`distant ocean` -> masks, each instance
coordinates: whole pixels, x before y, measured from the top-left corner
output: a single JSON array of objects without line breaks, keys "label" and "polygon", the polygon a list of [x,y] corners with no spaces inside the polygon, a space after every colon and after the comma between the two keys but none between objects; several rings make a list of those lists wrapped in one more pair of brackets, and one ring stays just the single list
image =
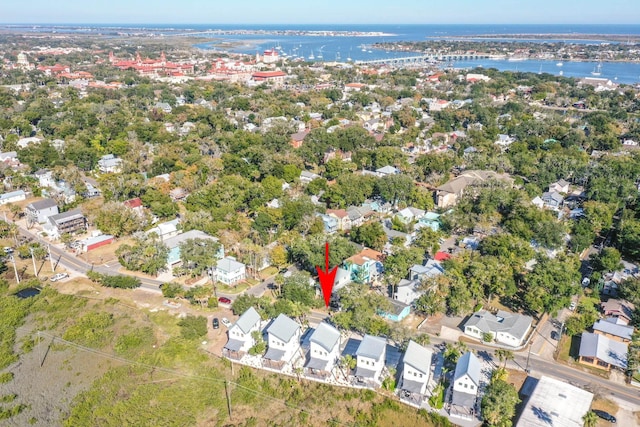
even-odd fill
[{"label": "distant ocean", "polygon": [[[508,41],[523,40],[508,37],[508,35],[529,34],[549,35],[543,39],[532,39],[527,41],[539,43],[547,42],[585,44],[617,43],[597,37],[604,35],[640,36],[640,25],[588,25],[568,24],[522,25],[393,25],[389,24],[371,25],[332,25],[328,24],[306,25],[245,25],[241,24],[179,25],[164,24],[60,25],[10,25],[36,32],[55,28],[60,32],[74,32],[101,33],[150,30],[159,34],[171,34],[194,31],[220,30],[224,31],[241,30],[256,32],[263,30],[269,34],[241,34],[211,35],[212,42],[197,44],[196,47],[216,50],[215,44],[221,41],[233,43],[228,51],[239,53],[252,54],[275,48],[290,58],[303,58],[308,61],[337,61],[342,62],[411,56],[411,53],[376,49],[371,45],[380,42],[424,41],[430,39],[446,39],[452,37],[486,35],[507,35],[497,40]],[[549,73],[569,77],[588,77],[598,64],[591,62],[577,62],[565,61],[561,67],[556,66],[556,62],[533,60],[512,62],[504,60],[461,61],[445,64],[452,67],[468,68],[478,66],[503,70]],[[640,62],[605,63],[601,66],[600,77],[607,78],[629,84],[640,82]],[[293,34],[275,34],[276,31],[297,31],[308,32],[313,31],[379,33],[385,35],[371,36],[348,35],[344,36]],[[566,40],[561,36],[568,34],[593,35],[580,40]]]}]

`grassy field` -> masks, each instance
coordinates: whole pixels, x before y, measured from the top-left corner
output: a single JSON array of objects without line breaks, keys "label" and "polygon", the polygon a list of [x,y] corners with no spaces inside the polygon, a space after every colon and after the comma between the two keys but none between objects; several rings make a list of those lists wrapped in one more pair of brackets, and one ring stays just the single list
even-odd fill
[{"label": "grassy field", "polygon": [[[111,290],[109,296],[86,298],[87,289],[78,281],[78,290],[83,296],[61,294],[52,287],[45,287],[40,295],[23,301],[12,295],[18,287],[0,289],[0,314],[3,319],[0,346],[0,376],[3,390],[0,394],[0,417],[7,417],[13,425],[118,426],[126,425],[201,426],[312,426],[321,425],[396,426],[400,419],[402,425],[423,426],[450,425],[445,421],[434,420],[430,414],[413,409],[372,391],[337,388],[248,368],[235,369],[232,375],[229,363],[204,351],[200,337],[189,341],[181,337],[177,317],[165,311],[154,311],[137,308],[128,303],[128,296],[137,291]],[[231,415],[228,410],[225,385],[231,399]],[[64,290],[74,289],[71,281]],[[37,331],[45,331],[39,338]]]}]

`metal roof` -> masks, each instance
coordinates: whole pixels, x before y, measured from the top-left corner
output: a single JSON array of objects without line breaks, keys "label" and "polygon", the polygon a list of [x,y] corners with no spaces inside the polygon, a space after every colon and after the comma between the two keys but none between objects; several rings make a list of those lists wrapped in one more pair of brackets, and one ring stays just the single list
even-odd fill
[{"label": "metal roof", "polygon": [[432,351],[411,340],[410,340],[406,349],[403,360],[404,363],[425,374],[429,374],[431,365],[433,353]]},{"label": "metal roof", "polygon": [[600,319],[594,323],[593,328],[594,331],[599,331],[625,339],[630,340],[635,329],[631,326],[620,324],[614,323],[605,319]]},{"label": "metal roof", "polygon": [[242,332],[246,334],[261,320],[261,317],[254,307],[249,307],[240,317],[232,327],[238,326]]},{"label": "metal roof", "polygon": [[337,329],[330,325],[324,322],[321,322],[310,337],[310,341],[319,345],[328,352],[331,352],[334,347],[339,343],[340,337],[340,333]]},{"label": "metal roof", "polygon": [[177,247],[182,243],[188,240],[193,239],[205,239],[209,240],[218,241],[217,238],[199,230],[191,230],[172,237],[168,238],[164,240],[164,244],[170,249]]},{"label": "metal roof", "polygon": [[481,373],[481,369],[479,359],[471,352],[467,352],[460,357],[456,365],[454,376],[454,381],[456,381],[467,374],[477,387],[478,387],[480,383]]},{"label": "metal roof", "polygon": [[378,360],[382,357],[385,352],[386,348],[386,340],[380,337],[368,335],[365,335],[356,352],[356,356],[361,356],[370,358]]},{"label": "metal roof", "polygon": [[596,358],[609,364],[626,370],[627,364],[628,344],[610,339],[603,335],[586,332],[584,332],[581,337],[579,356],[584,357]]},{"label": "metal roof", "polygon": [[300,325],[296,322],[284,314],[280,314],[267,329],[267,334],[273,334],[277,338],[286,343],[290,341],[296,332],[300,329]]}]

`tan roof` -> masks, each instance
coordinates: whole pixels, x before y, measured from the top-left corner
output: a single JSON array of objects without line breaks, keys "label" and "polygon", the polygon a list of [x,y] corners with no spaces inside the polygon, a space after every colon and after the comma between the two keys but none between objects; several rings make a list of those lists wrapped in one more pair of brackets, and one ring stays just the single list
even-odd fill
[{"label": "tan roof", "polygon": [[365,248],[359,253],[354,255],[345,261],[358,265],[362,265],[369,260],[373,260],[382,261],[384,257],[382,253],[369,248]]}]

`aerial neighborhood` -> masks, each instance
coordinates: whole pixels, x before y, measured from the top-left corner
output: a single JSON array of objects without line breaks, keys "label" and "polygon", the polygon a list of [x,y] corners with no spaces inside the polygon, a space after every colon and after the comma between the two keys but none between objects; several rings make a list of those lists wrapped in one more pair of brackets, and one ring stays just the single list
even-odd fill
[{"label": "aerial neighborhood", "polygon": [[[125,43],[120,36],[83,38],[72,33],[54,38],[0,37],[0,210],[0,236],[4,243],[0,290],[34,288],[39,294],[11,328],[9,348],[30,349],[44,341],[14,333],[30,312],[50,312],[70,294],[83,299],[65,319],[41,323],[58,342],[141,362],[129,368],[140,385],[167,381],[169,367],[209,366],[188,375],[207,377],[228,405],[217,411],[231,416],[237,405],[259,406],[258,395],[276,399],[303,384],[353,396],[372,405],[389,405],[438,425],[489,426],[579,426],[626,416],[626,407],[636,405],[640,378],[640,150],[640,86],[599,79],[446,67],[293,60],[276,47],[250,55],[191,48],[142,34],[136,43]],[[326,265],[337,273],[326,305],[316,271]],[[437,43],[438,54],[479,55],[462,42]],[[69,425],[101,424],[80,405],[70,412]],[[286,406],[298,409],[300,425],[310,425],[303,397],[286,394]],[[73,392],[90,401],[91,383]],[[137,371],[145,366],[161,367],[143,378]],[[635,396],[625,405],[608,396]],[[481,45],[493,56],[498,41]],[[122,395],[136,395],[134,383]],[[250,426],[267,423],[258,416]],[[588,55],[570,50],[565,55]]]}]

